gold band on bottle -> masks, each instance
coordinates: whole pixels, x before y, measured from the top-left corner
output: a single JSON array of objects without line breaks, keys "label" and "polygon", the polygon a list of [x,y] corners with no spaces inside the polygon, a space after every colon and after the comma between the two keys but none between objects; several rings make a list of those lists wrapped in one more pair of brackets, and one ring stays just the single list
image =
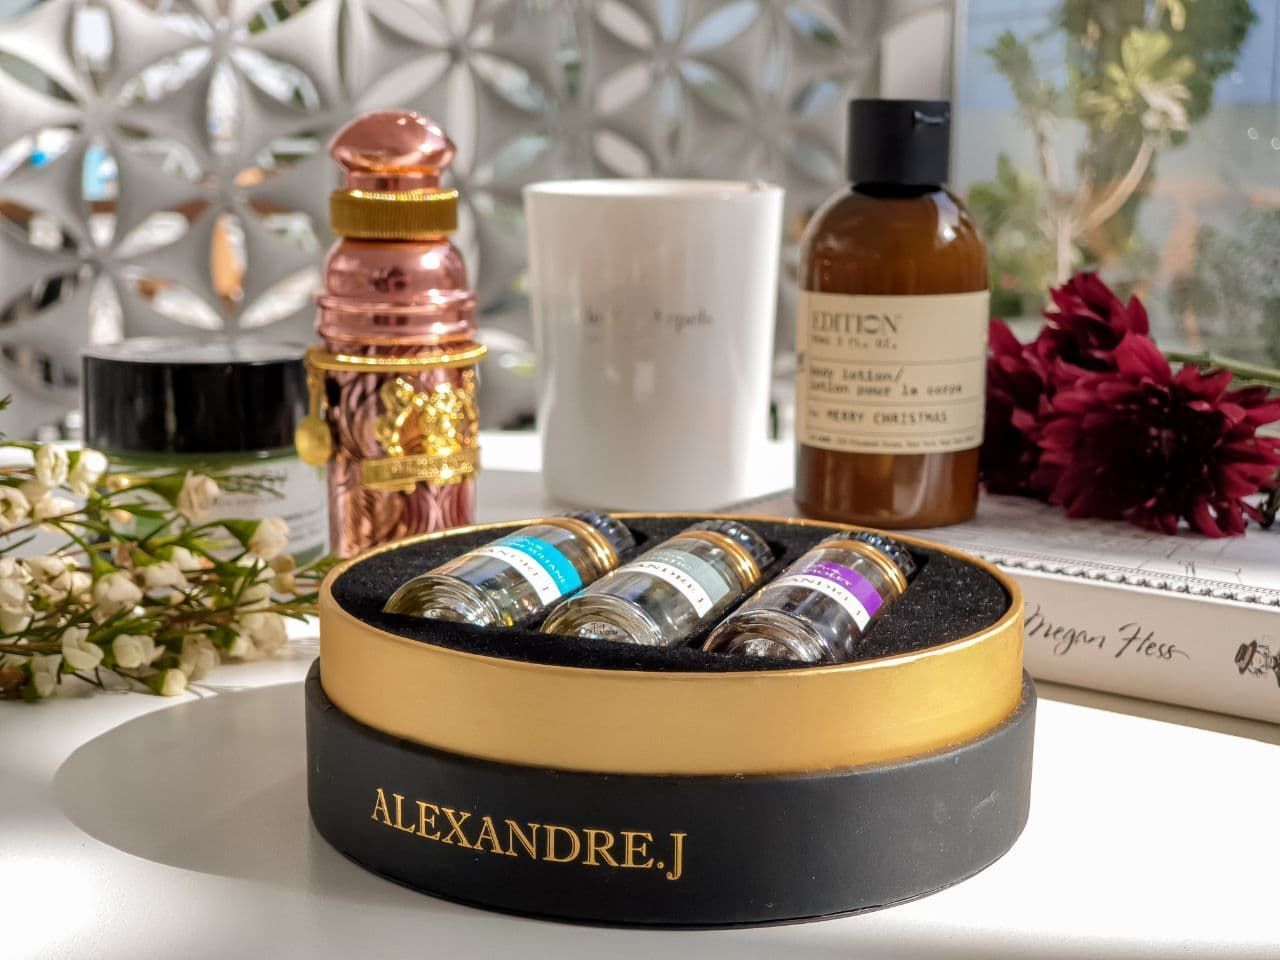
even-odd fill
[{"label": "gold band on bottle", "polygon": [[815,546],[830,547],[848,550],[859,554],[875,564],[885,574],[900,596],[907,588],[908,582],[904,573],[891,559],[882,552],[869,544],[861,541],[851,540],[827,540]]},{"label": "gold band on bottle", "polygon": [[714,530],[686,530],[676,535],[681,538],[689,538],[703,540],[725,551],[729,562],[741,584],[742,590],[749,590],[759,581],[761,574],[760,567],[754,557],[740,544],[722,532]]},{"label": "gold band on bottle", "polygon": [[333,191],[330,196],[330,219],[332,232],[340,236],[363,239],[408,240],[424,240],[447,236],[457,230],[457,190],[386,192],[343,189]]},{"label": "gold band on bottle", "polygon": [[396,355],[389,356],[330,353],[319,347],[312,347],[307,351],[305,362],[309,368],[317,370],[350,373],[412,373],[435,369],[452,369],[474,365],[487,354],[487,347],[482,344],[476,344],[460,350],[410,356]]},{"label": "gold band on bottle", "polygon": [[[1009,595],[1010,607],[992,626],[954,642],[872,661],[782,669],[690,673],[557,666],[469,653],[389,633],[360,620],[336,604],[331,585],[362,557],[336,568],[322,586],[320,601],[322,682],[330,699],[351,718],[386,733],[450,752],[494,761],[558,769],[626,774],[743,775],[826,770],[902,760],[966,741],[993,729],[1015,711],[1022,697],[1022,597],[1016,583],[989,564],[935,544],[900,536],[905,542],[963,558],[996,579]],[[371,555],[455,535],[492,531],[495,536],[539,520],[468,527],[431,534],[374,551]],[[808,520],[724,515],[690,517],[783,523],[840,532],[848,527]]]},{"label": "gold band on bottle", "polygon": [[613,544],[595,526],[580,518],[568,516],[556,516],[537,521],[539,524],[554,526],[568,530],[577,536],[584,542],[597,565],[597,571],[601,575],[612,570],[618,565],[619,555]]}]

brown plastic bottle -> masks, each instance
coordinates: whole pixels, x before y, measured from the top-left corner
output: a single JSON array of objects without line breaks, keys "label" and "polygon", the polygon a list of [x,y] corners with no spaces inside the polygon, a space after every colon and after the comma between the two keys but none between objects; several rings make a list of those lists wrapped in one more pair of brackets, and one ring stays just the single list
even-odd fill
[{"label": "brown plastic bottle", "polygon": [[987,251],[966,208],[945,189],[949,148],[949,108],[946,102],[858,100],[850,105],[850,188],[829,200],[812,218],[801,244],[799,317],[797,322],[796,501],[803,514],[817,518],[884,527],[923,527],[957,523],[973,516],[977,502],[988,317]]}]

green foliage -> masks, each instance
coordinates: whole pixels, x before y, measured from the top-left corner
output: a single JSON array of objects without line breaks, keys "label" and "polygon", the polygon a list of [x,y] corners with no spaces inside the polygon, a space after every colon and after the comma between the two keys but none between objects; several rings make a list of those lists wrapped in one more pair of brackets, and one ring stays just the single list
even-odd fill
[{"label": "green foliage", "polygon": [[999,316],[1014,316],[1035,310],[1035,304],[1024,304],[1024,292],[1039,289],[1045,276],[1053,274],[1054,266],[1052,251],[1043,242],[1043,225],[1049,216],[1045,187],[1041,180],[1016,168],[1008,156],[1002,153],[998,158],[996,178],[992,181],[974,185],[969,195],[970,210],[989,236],[989,254],[992,282],[992,312]]},{"label": "green foliage", "polygon": [[[1064,0],[1053,22],[1053,31],[1064,35],[1067,81],[1059,88],[1045,78],[1036,54],[1049,35],[1021,38],[1006,30],[986,52],[993,66],[1006,80],[1031,131],[1038,169],[1036,174],[1014,170],[1003,156],[994,181],[973,186],[971,194],[975,214],[992,247],[993,288],[1006,308],[1014,310],[1042,300],[1045,286],[1079,268],[1150,259],[1140,248],[1134,230],[1137,211],[1154,175],[1158,151],[1184,142],[1189,127],[1209,111],[1216,79],[1233,68],[1255,16],[1247,0]],[[1068,187],[1053,139],[1064,120],[1084,126],[1085,144],[1074,160],[1077,185]]]},{"label": "green foliage", "polygon": [[1171,289],[1169,303],[1174,312],[1193,317],[1205,339],[1231,344],[1232,352],[1246,356],[1263,354],[1269,363],[1280,366],[1280,211],[1248,211],[1237,220],[1238,230],[1228,234],[1207,226],[1198,233],[1194,273],[1177,281]]},{"label": "green foliage", "polygon": [[1120,61],[1105,63],[1099,82],[1081,90],[1077,101],[1080,115],[1104,131],[1111,131],[1136,120],[1145,132],[1165,135],[1188,129],[1186,104],[1191,94],[1183,82],[1196,68],[1189,56],[1172,57],[1173,42],[1169,34],[1133,28],[1123,36],[1120,47]]}]

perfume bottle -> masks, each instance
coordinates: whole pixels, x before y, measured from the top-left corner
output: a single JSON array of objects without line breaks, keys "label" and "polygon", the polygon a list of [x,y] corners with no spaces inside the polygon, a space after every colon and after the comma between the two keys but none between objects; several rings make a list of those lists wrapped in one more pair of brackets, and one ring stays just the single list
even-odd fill
[{"label": "perfume bottle", "polygon": [[989,317],[987,253],[975,223],[961,201],[943,187],[948,175],[950,108],[946,101],[856,100],[850,104],[849,175],[852,185],[834,196],[813,216],[801,242],[797,329],[796,502],[806,516],[883,527],[928,527],[959,522],[973,516],[977,506],[979,448],[983,434],[984,386]]},{"label": "perfume bottle", "polygon": [[745,523],[729,520],[701,521],[623,566],[555,609],[542,626],[542,632],[666,647],[677,646],[702,627],[714,621],[728,606],[760,582],[762,570],[773,562],[772,552],[762,537]]},{"label": "perfume bottle", "polygon": [[883,535],[869,532],[838,533],[821,541],[748,600],[715,629],[703,647],[709,651],[737,655],[770,657],[808,663],[835,663],[852,659],[869,624],[883,615],[908,586],[918,567],[905,546]]},{"label": "perfume bottle", "polygon": [[324,343],[307,354],[310,412],[298,427],[296,443],[301,459],[314,465],[328,464],[331,550],[344,558],[394,539],[474,521],[474,476],[478,463],[475,367],[485,348],[475,340],[474,303],[461,253],[449,239],[457,225],[457,193],[440,185],[454,154],[453,144],[436,124],[409,111],[383,111],[362,115],[336,133],[329,151],[345,172],[345,186],[330,195],[331,228],[340,237],[326,257],[316,328]]},{"label": "perfume bottle", "polygon": [[605,514],[577,513],[545,519],[462,555],[401,585],[383,607],[388,612],[486,626],[529,626],[536,622],[552,605],[616,568],[622,555],[635,546],[631,533],[619,520]]}]

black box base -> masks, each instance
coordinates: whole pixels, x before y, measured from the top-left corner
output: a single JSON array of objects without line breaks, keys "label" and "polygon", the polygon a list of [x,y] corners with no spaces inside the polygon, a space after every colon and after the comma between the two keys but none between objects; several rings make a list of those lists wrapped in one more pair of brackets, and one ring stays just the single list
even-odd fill
[{"label": "black box base", "polygon": [[315,665],[306,682],[309,806],[318,830],[336,849],[375,873],[424,892],[501,911],[583,922],[639,926],[712,927],[793,922],[873,909],[920,897],[977,873],[1010,849],[1026,823],[1030,791],[1035,693],[1025,675],[1022,703],[1006,722],[981,737],[928,755],[878,766],[774,776],[650,776],[580,773],[494,763],[444,752],[391,737],[352,720],[328,700]]}]

